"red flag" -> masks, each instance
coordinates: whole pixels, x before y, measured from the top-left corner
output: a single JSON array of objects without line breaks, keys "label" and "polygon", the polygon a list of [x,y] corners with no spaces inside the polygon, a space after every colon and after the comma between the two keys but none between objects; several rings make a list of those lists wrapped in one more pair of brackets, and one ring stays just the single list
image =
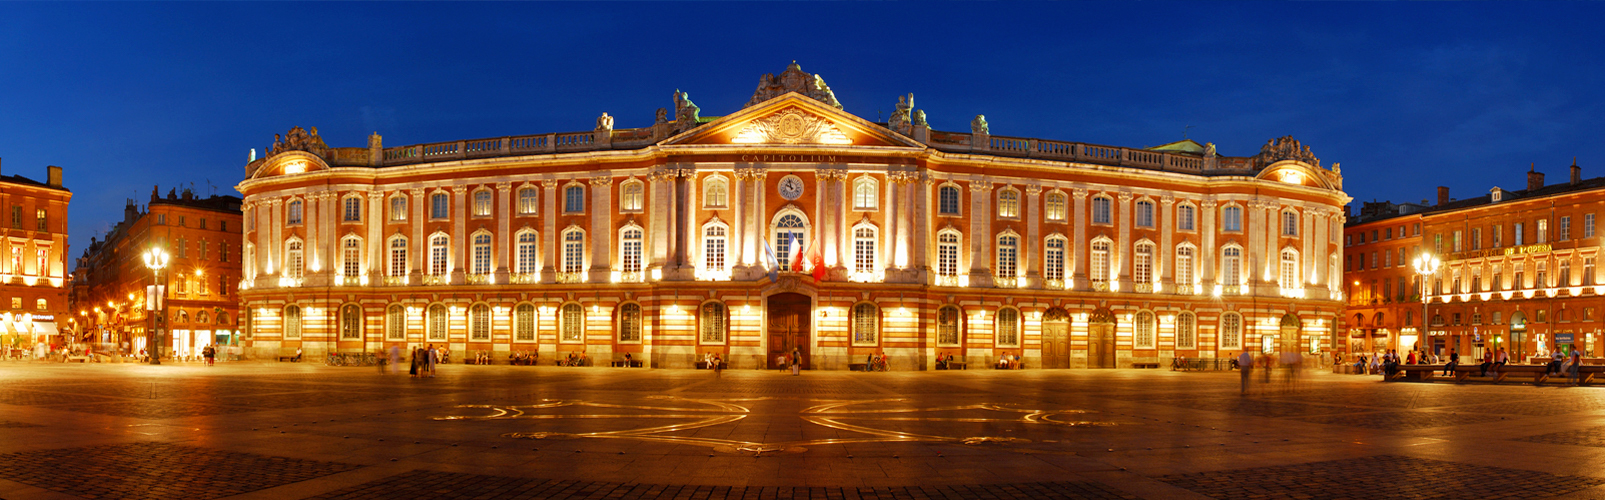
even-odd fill
[{"label": "red flag", "polygon": [[817,241],[817,235],[816,240],[811,246],[809,253],[809,260],[813,266],[812,275],[816,284],[820,282],[827,273]]}]

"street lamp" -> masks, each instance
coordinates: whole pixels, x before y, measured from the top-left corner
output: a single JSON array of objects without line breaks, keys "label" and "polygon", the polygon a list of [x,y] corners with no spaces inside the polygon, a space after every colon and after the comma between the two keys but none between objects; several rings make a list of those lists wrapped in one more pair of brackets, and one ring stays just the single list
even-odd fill
[{"label": "street lamp", "polygon": [[1433,254],[1423,252],[1414,259],[1413,266],[1417,274],[1421,276],[1421,293],[1423,304],[1423,312],[1420,335],[1420,342],[1427,343],[1429,319],[1428,308],[1429,300],[1427,284],[1428,278],[1435,274],[1441,266],[1441,259]]},{"label": "street lamp", "polygon": [[158,318],[165,321],[165,287],[160,284],[161,272],[169,263],[169,254],[162,248],[153,246],[143,253],[145,264],[153,271],[153,283],[147,290],[146,299],[146,306],[147,314],[151,316],[151,328],[147,336],[147,344],[151,353],[151,364],[160,365],[160,348],[161,337],[157,330]]}]

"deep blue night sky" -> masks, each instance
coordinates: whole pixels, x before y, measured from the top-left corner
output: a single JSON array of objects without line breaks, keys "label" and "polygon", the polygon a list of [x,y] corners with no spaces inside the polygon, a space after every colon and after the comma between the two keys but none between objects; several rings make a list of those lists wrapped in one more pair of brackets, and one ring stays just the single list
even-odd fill
[{"label": "deep blue night sky", "polygon": [[1267,139],[1293,134],[1327,164],[1342,162],[1348,194],[1359,200],[1420,201],[1445,184],[1458,199],[1485,193],[1493,186],[1521,189],[1529,163],[1561,182],[1574,155],[1588,177],[1605,175],[1601,122],[1605,119],[1605,46],[1598,37],[1605,2],[1394,3],[759,3],[184,3],[0,3],[0,154],[3,172],[43,180],[45,165],[62,165],[74,197],[71,216],[73,255],[119,219],[125,198],[146,201],[152,185],[194,184],[198,192],[233,194],[250,148],[263,149],[292,126],[316,126],[330,146],[363,146],[369,132],[380,132],[387,146],[510,135],[589,130],[601,111],[617,116],[619,128],[646,126],[675,89],[687,90],[706,116],[732,113],[748,100],[761,74],[781,72],[792,59],[826,79],[848,111],[871,120],[892,109],[898,95],[912,92],[936,129],[966,131],[971,116],[986,114],[994,134],[1141,147],[1188,138],[1216,143],[1222,155],[1253,155]]}]

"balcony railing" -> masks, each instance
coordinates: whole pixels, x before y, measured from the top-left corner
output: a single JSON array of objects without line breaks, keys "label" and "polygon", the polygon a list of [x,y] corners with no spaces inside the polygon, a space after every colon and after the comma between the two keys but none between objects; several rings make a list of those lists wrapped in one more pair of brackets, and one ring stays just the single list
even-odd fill
[{"label": "balcony railing", "polygon": [[539,282],[539,275],[536,273],[524,273],[522,274],[512,274],[509,278],[510,283],[515,284],[533,284]]},{"label": "balcony railing", "polygon": [[1044,281],[1044,288],[1049,289],[1058,290],[1062,290],[1066,288],[1066,284],[1065,280],[1061,279],[1048,279]]},{"label": "balcony railing", "polygon": [[1017,288],[1021,279],[1014,276],[994,276],[994,286],[1000,288]]},{"label": "balcony railing", "polygon": [[1110,291],[1110,283],[1106,281],[1092,281],[1091,284],[1092,290],[1098,292],[1106,292]]},{"label": "balcony railing", "polygon": [[449,276],[445,275],[424,275],[421,282],[425,285],[444,285],[449,284]]},{"label": "balcony railing", "polygon": [[1154,284],[1150,282],[1140,282],[1135,284],[1134,288],[1137,293],[1153,293],[1155,288]]},{"label": "balcony railing", "polygon": [[572,283],[579,283],[583,282],[583,272],[561,272],[556,274],[556,281],[559,283],[563,283],[567,284]]},{"label": "balcony railing", "polygon": [[623,283],[639,283],[644,282],[644,273],[639,271],[626,271],[619,274],[618,282]]},{"label": "balcony railing", "polygon": [[939,275],[936,279],[936,286],[955,287],[960,286],[960,281],[959,276],[953,275]]},{"label": "balcony railing", "polygon": [[481,285],[490,284],[492,281],[492,276],[488,274],[470,274],[466,276],[466,282],[471,285]]},{"label": "balcony railing", "polygon": [[405,276],[386,276],[384,279],[384,285],[389,286],[403,286],[408,284],[408,278]]}]

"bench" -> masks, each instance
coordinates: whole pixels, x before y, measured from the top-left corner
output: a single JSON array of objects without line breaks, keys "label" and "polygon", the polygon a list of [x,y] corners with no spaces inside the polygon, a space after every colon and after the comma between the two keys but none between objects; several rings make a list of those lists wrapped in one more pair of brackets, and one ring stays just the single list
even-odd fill
[{"label": "bench", "polygon": [[946,370],[967,370],[967,362],[959,361],[950,361],[946,363]]},{"label": "bench", "polygon": [[637,368],[642,366],[642,362],[639,360],[632,360],[625,361],[627,360],[615,360],[611,362],[611,367],[618,367]]},{"label": "bench", "polygon": [[1393,378],[1401,378],[1412,381],[1421,381],[1428,382],[1432,381],[1437,372],[1443,369],[1443,365],[1430,364],[1401,364],[1396,367],[1396,371]]},{"label": "bench", "polygon": [[82,355],[69,355],[64,358],[63,362],[72,362],[87,363],[92,359],[88,356]]},{"label": "bench", "polygon": [[[712,367],[710,362],[704,361],[696,361],[696,369],[711,369]],[[728,369],[728,362],[722,360],[719,364],[719,368],[724,369]]]},{"label": "bench", "polygon": [[278,356],[277,359],[280,362],[296,362],[295,359],[297,357],[293,356]]},{"label": "bench", "polygon": [[1133,363],[1132,368],[1137,369],[1156,369],[1159,367],[1159,363]]},{"label": "bench", "polygon": [[1499,369],[1494,381],[1497,382],[1503,382],[1511,373],[1528,373],[1532,374],[1534,384],[1540,384],[1547,380],[1550,375],[1549,368],[1545,365],[1513,365],[1507,364]]}]

